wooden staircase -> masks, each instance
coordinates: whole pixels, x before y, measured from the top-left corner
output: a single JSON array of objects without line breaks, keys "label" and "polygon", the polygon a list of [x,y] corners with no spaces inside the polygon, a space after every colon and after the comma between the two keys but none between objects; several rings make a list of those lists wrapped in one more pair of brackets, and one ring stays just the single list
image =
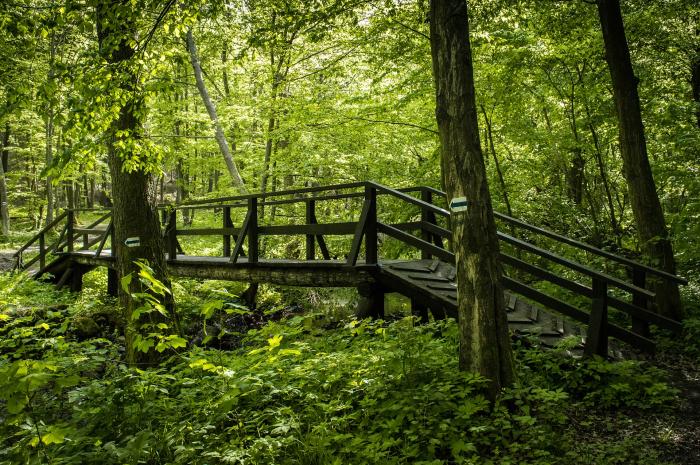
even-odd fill
[{"label": "wooden staircase", "polygon": [[[457,318],[457,286],[455,278],[456,271],[453,265],[437,260],[415,260],[383,264],[380,272],[386,276],[385,283],[397,292],[407,295],[412,295],[414,299],[422,300],[424,308],[441,309],[448,317]],[[509,326],[513,331],[538,336],[544,345],[553,346],[560,342],[563,338],[571,336],[579,338],[582,349],[585,342],[585,328],[559,315],[547,311],[512,292],[505,292],[506,309]],[[421,318],[426,319],[425,313]]]}]

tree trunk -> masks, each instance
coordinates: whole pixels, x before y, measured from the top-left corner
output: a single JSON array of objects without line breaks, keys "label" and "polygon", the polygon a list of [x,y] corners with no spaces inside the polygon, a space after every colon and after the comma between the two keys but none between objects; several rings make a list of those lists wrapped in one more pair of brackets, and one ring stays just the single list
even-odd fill
[{"label": "tree trunk", "polygon": [[595,148],[594,154],[606,197],[609,213],[609,217],[612,231],[615,236],[616,243],[621,246],[621,234],[622,232],[616,217],[616,213],[609,181],[603,159],[603,154],[602,149],[596,128],[594,125],[590,109],[587,103],[584,103],[587,118],[587,122]]},{"label": "tree trunk", "polygon": [[[9,202],[7,194],[7,185],[5,173],[6,173],[5,163],[0,163],[0,234],[7,236],[10,231]],[[3,137],[2,154],[4,160],[6,152],[9,152],[7,145],[9,141],[9,125],[6,125],[6,137]]]},{"label": "tree trunk", "polygon": [[[676,268],[672,246],[666,226],[663,212],[657,193],[648,157],[637,86],[637,79],[634,74],[622,18],[619,0],[598,0],[598,9],[608,65],[612,81],[619,126],[619,139],[623,165],[623,173],[628,186],[631,204],[640,241],[652,266],[675,274]],[[671,318],[680,319],[684,316],[677,284],[666,281],[657,281],[653,284],[657,297],[656,301],[659,313]]]},{"label": "tree trunk", "polygon": [[436,91],[436,114],[441,144],[441,160],[448,200],[466,196],[468,208],[466,212],[452,212],[451,224],[457,271],[458,295],[458,311],[460,335],[460,368],[480,374],[490,379],[489,396],[495,399],[502,387],[513,383],[515,376],[501,281],[502,269],[499,260],[499,248],[483,156],[479,138],[469,32],[467,4],[465,0],[431,0],[430,36],[434,79]]},{"label": "tree trunk", "polygon": [[221,56],[222,66],[222,75],[224,90],[224,94],[226,98],[230,97],[230,88],[228,75],[227,68],[227,63],[228,59],[227,54],[228,46],[226,42],[224,43]]},{"label": "tree trunk", "polygon": [[218,118],[215,106],[210,97],[203,80],[201,66],[194,38],[191,29],[187,30],[187,44],[190,55],[190,59],[194,72],[198,90],[212,122],[215,128],[215,138],[218,144],[230,174],[233,186],[243,193],[247,193],[244,182],[240,175],[235,163],[226,138]]},{"label": "tree trunk", "polygon": [[513,215],[512,208],[509,199],[507,188],[501,168],[499,160],[495,149],[495,145],[493,140],[493,136],[491,120],[488,116],[483,105],[482,104],[481,108],[487,128],[486,134],[490,149],[493,159],[500,185],[502,190],[503,198],[506,208],[508,216],[512,217]]},{"label": "tree trunk", "polygon": [[[46,145],[45,149],[46,153],[45,157],[46,167],[50,166],[53,160],[53,144],[54,122],[54,109],[52,96],[48,95],[46,122],[45,129]],[[54,214],[54,202],[52,177],[49,174],[46,179],[46,198],[47,202],[46,219],[47,224],[53,220]],[[54,76],[54,68],[56,48],[55,33],[52,31],[50,43],[50,60],[49,65],[48,80],[53,80]]]},{"label": "tree trunk", "polygon": [[697,50],[693,61],[691,67],[691,82],[693,98],[695,105],[695,111],[697,127],[700,128],[700,49]]},{"label": "tree trunk", "polygon": [[[116,72],[123,73],[120,79],[116,79],[127,98],[119,110],[119,117],[112,122],[107,134],[108,163],[112,182],[114,241],[112,248],[116,255],[117,272],[120,279],[130,274],[137,275],[139,269],[135,264],[135,260],[146,260],[155,273],[155,277],[169,288],[170,284],[166,273],[165,252],[157,210],[156,184],[150,174],[142,171],[125,171],[124,160],[131,155],[119,148],[120,142],[142,136],[143,100],[137,88],[137,77],[129,62],[135,53],[130,40],[135,33],[134,14],[127,0],[112,1],[102,0],[97,4],[96,11],[98,39],[102,56]],[[134,342],[142,324],[148,322],[152,323],[161,319],[161,314],[155,311],[132,324],[131,314],[139,305],[129,294],[143,291],[139,279],[132,279],[127,293],[119,286],[119,300],[124,312],[124,318],[128,322],[125,333],[127,362],[131,364],[150,365],[156,364],[163,355],[153,350],[146,353],[135,350]],[[165,302],[176,328],[177,324],[172,299]],[[126,238],[138,238],[139,245],[129,247],[125,245]]]},{"label": "tree trunk", "polygon": [[9,168],[9,141],[11,130],[9,122],[6,122],[2,140],[2,149],[1,160],[3,167],[4,172],[8,174]]},{"label": "tree trunk", "polygon": [[[182,159],[179,159],[176,166],[176,203],[183,203],[189,196],[189,191],[188,186],[189,182],[188,175],[184,171],[182,161]],[[189,209],[182,209],[183,219],[184,226],[191,226],[192,220]]]}]

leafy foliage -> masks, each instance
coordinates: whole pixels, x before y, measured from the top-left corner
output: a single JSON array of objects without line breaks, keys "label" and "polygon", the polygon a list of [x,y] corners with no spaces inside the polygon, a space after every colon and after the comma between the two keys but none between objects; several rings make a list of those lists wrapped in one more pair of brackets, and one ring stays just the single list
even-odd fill
[{"label": "leafy foliage", "polygon": [[[457,333],[453,322],[416,326],[410,317],[390,323],[349,320],[336,329],[329,329],[324,314],[295,315],[250,331],[238,350],[228,352],[194,346],[181,350],[158,369],[128,369],[123,363],[122,330],[116,327],[104,337],[85,338],[76,321],[103,311],[93,305],[95,298],[75,297],[34,281],[4,275],[0,300],[13,303],[4,308],[0,330],[0,414],[2,418],[0,463],[38,462],[67,463],[343,463],[559,463],[565,456],[568,463],[587,463],[578,458],[575,431],[571,427],[571,414],[583,408],[653,409],[672,406],[675,392],[664,383],[662,373],[632,361],[617,365],[600,360],[582,361],[562,356],[563,351],[519,350],[520,384],[506,390],[493,406],[483,396],[484,379],[456,370]],[[243,308],[224,304],[229,299],[212,296],[203,303],[192,302],[205,321],[229,310],[244,312]],[[604,464],[606,457],[634,457],[639,444],[619,445],[608,455],[595,452]],[[33,297],[43,290],[51,292],[51,310]]]}]

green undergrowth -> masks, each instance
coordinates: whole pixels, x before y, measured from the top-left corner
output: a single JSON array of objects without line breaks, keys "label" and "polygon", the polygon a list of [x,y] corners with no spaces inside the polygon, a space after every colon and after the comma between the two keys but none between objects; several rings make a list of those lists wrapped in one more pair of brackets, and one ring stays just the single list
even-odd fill
[{"label": "green undergrowth", "polygon": [[[0,276],[0,463],[105,464],[492,464],[661,463],[655,444],[660,439],[593,435],[598,414],[621,421],[636,415],[653,415],[674,409],[677,393],[665,383],[663,373],[639,362],[609,363],[599,359],[583,360],[570,357],[565,347],[544,352],[530,341],[515,341],[519,380],[493,406],[481,394],[486,380],[457,368],[457,326],[452,322],[416,326],[410,317],[390,323],[351,320],[330,325],[326,313],[298,312],[248,331],[237,348],[227,351],[196,346],[173,350],[169,359],[158,370],[125,367],[119,320],[108,315],[115,312],[113,301],[89,289],[77,297],[24,278]],[[215,291],[208,300],[191,298],[185,306],[192,315],[198,307],[206,321],[239,306],[228,306]],[[99,323],[100,329],[84,328],[86,319]]]}]

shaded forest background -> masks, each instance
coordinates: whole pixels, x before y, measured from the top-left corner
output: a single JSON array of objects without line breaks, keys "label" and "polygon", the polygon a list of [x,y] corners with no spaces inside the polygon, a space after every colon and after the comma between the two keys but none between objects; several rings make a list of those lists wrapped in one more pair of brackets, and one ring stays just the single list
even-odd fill
[{"label": "shaded forest background", "polygon": [[[187,42],[188,30],[196,44],[202,79],[246,190],[259,191],[368,179],[399,187],[420,184],[441,186],[425,3],[421,2],[339,2],[328,8],[321,3],[260,1],[207,6],[158,19],[161,9],[144,10],[139,44],[140,81],[146,92],[146,127],[141,150],[129,163],[159,172],[158,194],[163,201],[183,200],[238,192],[215,137],[215,128],[197,86]],[[559,2],[555,8],[538,1],[473,3],[472,35],[480,125],[495,208],[615,252],[634,254],[639,248],[621,167],[614,105],[595,6],[582,2]],[[72,4],[61,6],[46,3],[33,6],[11,4],[2,11],[2,100],[0,124],[11,238],[47,223],[59,208],[109,204],[109,177],[100,137],[109,113],[110,77],[95,55],[94,20],[89,11]],[[623,3],[623,13],[639,88],[652,168],[675,246],[681,274],[695,274],[698,267],[698,151],[700,135],[698,105],[698,13],[693,1]]]}]

